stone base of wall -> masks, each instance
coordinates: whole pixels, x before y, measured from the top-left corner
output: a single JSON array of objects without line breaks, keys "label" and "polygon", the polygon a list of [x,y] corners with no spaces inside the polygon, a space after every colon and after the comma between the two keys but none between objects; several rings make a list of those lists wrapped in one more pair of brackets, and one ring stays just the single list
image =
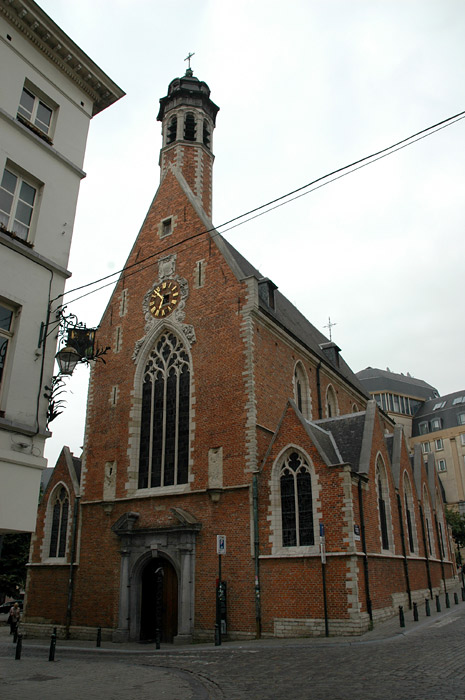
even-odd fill
[{"label": "stone base of wall", "polygon": [[[22,622],[20,625],[21,632],[25,638],[50,638],[55,628],[58,639],[70,639],[86,641],[97,641],[97,628],[91,627],[78,627],[71,626],[69,630],[69,636],[66,635],[66,627],[62,625],[45,624],[26,622]],[[114,641],[114,630],[110,628],[101,628],[101,641]]]},{"label": "stone base of wall", "polygon": [[[274,623],[274,636],[278,638],[307,637],[324,637],[326,632],[324,619],[304,619],[282,618],[275,618]],[[353,636],[360,635],[369,630],[369,616],[363,612],[358,618],[352,617],[350,619],[336,620],[328,620],[328,632],[330,636]]]}]

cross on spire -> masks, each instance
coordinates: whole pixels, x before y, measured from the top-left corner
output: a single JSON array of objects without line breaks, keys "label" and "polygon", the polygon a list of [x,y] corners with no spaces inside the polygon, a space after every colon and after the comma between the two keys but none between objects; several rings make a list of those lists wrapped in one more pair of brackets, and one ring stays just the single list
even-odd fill
[{"label": "cross on spire", "polygon": [[188,61],[188,70],[191,70],[191,65],[190,61],[193,55],[194,57],[195,53],[196,52],[192,53],[190,52],[186,58],[183,60]]},{"label": "cross on spire", "polygon": [[329,338],[331,342],[332,340],[332,327],[338,324],[336,323],[332,323],[330,317],[328,317],[328,324],[324,326],[324,328],[328,328],[329,332]]}]

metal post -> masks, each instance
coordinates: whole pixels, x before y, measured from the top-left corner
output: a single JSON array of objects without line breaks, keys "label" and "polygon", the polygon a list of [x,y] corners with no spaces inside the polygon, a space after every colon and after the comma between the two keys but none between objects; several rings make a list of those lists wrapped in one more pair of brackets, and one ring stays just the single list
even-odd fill
[{"label": "metal post", "polygon": [[17,643],[18,635],[18,623],[17,621],[14,628],[13,643],[15,644]]},{"label": "metal post", "polygon": [[458,595],[457,592],[454,592],[454,603],[457,605],[459,601],[458,599]]},{"label": "metal post", "polygon": [[464,601],[465,603],[465,587],[462,587],[461,589],[461,593],[462,601]]},{"label": "metal post", "polygon": [[15,660],[20,660],[21,658],[22,644],[22,634],[18,634],[18,638],[16,646]]},{"label": "metal post", "polygon": [[326,573],[326,564],[322,561],[322,578],[323,596],[324,612],[325,632],[325,636],[328,637],[329,635],[328,614],[327,601]]},{"label": "metal post", "polygon": [[54,661],[55,659],[56,639],[57,638],[56,631],[57,628],[55,627],[53,632],[51,636],[51,640],[49,654],[49,661]]},{"label": "metal post", "polygon": [[446,608],[450,608],[450,604],[449,593],[447,590],[445,593],[445,596]]},{"label": "metal post", "polygon": [[399,606],[399,613],[400,627],[405,627],[405,621],[403,609],[403,606]]},{"label": "metal post", "polygon": [[419,620],[418,611],[418,607],[416,602],[414,602],[413,605],[413,617],[414,621],[418,621]]},{"label": "metal post", "polygon": [[99,626],[97,630],[97,634],[96,647],[101,647],[101,638],[102,630],[100,626]]},{"label": "metal post", "polygon": [[441,607],[440,602],[439,595],[437,595],[435,596],[436,600],[436,610],[437,612],[441,612]]},{"label": "metal post", "polygon": [[429,599],[425,599],[425,608],[426,616],[430,616],[431,614],[430,610],[430,606]]},{"label": "metal post", "polygon": [[160,631],[160,630],[157,626],[155,633],[155,637],[156,649],[159,650],[160,648],[160,636],[161,638]]},{"label": "metal post", "polygon": [[221,567],[221,553],[218,556],[218,585],[216,589],[216,613],[215,636],[215,646],[219,646],[222,642],[221,635],[221,616],[220,595],[219,597],[222,576]]}]

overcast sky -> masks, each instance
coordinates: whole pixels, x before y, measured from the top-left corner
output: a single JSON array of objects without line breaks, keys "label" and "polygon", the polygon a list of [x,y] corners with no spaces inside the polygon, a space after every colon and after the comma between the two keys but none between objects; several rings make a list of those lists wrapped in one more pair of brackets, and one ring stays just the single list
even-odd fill
[{"label": "overcast sky", "polygon": [[[166,95],[169,81],[185,73],[187,52],[196,52],[191,62],[195,76],[209,84],[212,100],[220,107],[213,143],[214,156],[213,221],[218,226],[238,215],[465,110],[465,16],[463,0],[203,0],[39,0],[43,9],[128,95],[91,121],[85,164],[87,175],[81,186],[69,266],[73,274],[68,290],[122,268],[159,183],[158,155],[161,144],[161,124],[156,121],[160,97]],[[411,146],[223,235],[287,296],[322,332],[331,316],[333,337],[354,372],[369,366],[411,374],[434,385],[442,395],[465,388],[464,371],[463,270],[465,254],[465,121],[461,120]],[[52,467],[64,443],[79,457],[82,444],[88,369],[81,365],[68,383],[66,410],[53,424],[46,452]],[[113,287],[109,287],[67,307],[89,326],[97,326]],[[68,302],[81,295],[70,293]]]}]

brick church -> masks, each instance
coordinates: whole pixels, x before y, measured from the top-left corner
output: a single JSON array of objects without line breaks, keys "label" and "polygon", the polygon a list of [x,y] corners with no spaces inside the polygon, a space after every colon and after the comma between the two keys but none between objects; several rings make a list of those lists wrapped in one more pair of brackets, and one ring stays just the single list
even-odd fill
[{"label": "brick church", "polygon": [[[32,545],[26,596],[25,621],[29,635],[48,632],[51,626],[72,637],[92,637],[100,626],[104,638],[116,640],[153,640],[158,632],[165,643],[214,638],[219,563],[221,567],[221,631],[229,638],[363,633],[372,624],[446,588],[456,573],[434,461],[425,463],[420,451],[409,455],[401,428],[376,406],[343,359],[336,344],[320,333],[270,281],[215,231],[212,222],[213,135],[218,110],[207,86],[188,69],[183,77],[174,79],[159,104],[163,140],[160,155],[160,184],[99,326],[98,345],[112,347],[105,364],[97,362],[91,368],[84,449],[81,461],[64,447],[42,500]],[[217,535],[226,536],[226,553],[217,553]]]}]

